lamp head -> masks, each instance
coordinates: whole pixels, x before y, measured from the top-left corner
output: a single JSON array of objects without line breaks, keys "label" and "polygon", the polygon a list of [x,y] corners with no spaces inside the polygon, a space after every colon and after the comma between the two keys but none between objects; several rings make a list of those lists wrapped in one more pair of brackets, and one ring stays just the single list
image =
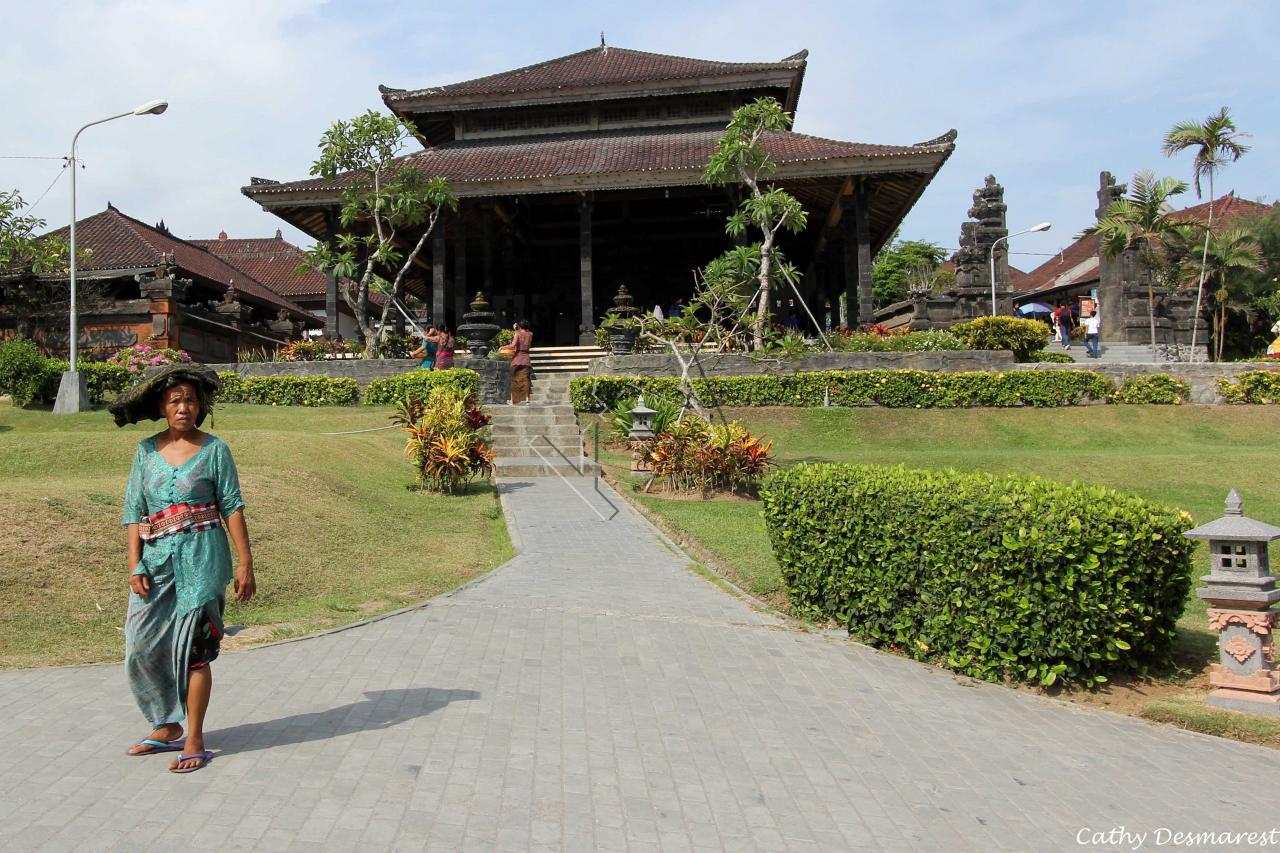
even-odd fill
[{"label": "lamp head", "polygon": [[133,115],[139,116],[149,114],[158,115],[166,111],[168,107],[168,102],[164,100],[154,100],[139,106],[133,110]]},{"label": "lamp head", "polygon": [[1051,226],[1051,222],[1043,222],[1029,229],[1030,232],[1041,232],[1050,230]]}]

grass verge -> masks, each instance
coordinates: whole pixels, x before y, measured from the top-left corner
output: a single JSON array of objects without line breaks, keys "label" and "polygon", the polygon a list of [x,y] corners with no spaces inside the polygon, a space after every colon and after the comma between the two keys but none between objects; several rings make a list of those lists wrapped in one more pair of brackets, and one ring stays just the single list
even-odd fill
[{"label": "grass verge", "polygon": [[[313,409],[225,405],[205,427],[229,443],[239,468],[258,580],[258,597],[248,605],[227,604],[227,624],[243,629],[228,641],[230,646],[287,638],[354,622],[451,590],[508,559],[513,552],[494,490],[488,485],[474,486],[469,494],[450,497],[414,492],[412,472],[402,458],[402,434],[395,430],[332,437],[320,433],[385,426],[387,411],[342,407]],[[117,430],[104,411],[62,416],[0,404],[0,528],[8,533],[0,542],[0,668],[107,661],[122,657],[122,627],[127,597],[124,534],[119,524],[124,484],[137,442],[160,427],[152,422]]]}]

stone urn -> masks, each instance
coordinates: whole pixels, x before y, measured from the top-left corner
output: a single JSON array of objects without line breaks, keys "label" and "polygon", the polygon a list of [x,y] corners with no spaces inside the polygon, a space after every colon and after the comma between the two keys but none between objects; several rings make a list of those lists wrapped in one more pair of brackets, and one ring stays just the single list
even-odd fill
[{"label": "stone urn", "polygon": [[639,312],[625,286],[621,285],[613,300],[613,307],[605,327],[609,338],[611,352],[616,355],[629,355],[633,353],[639,330],[635,317]]},{"label": "stone urn", "polygon": [[466,338],[468,347],[474,357],[485,358],[491,349],[490,344],[501,328],[493,322],[496,316],[485,299],[483,293],[478,292],[470,305],[471,311],[463,315],[464,323],[457,327],[457,334]]}]

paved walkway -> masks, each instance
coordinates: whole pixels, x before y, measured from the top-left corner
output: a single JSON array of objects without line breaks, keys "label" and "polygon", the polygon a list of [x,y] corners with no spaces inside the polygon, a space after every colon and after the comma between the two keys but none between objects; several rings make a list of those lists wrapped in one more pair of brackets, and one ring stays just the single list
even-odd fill
[{"label": "paved walkway", "polygon": [[793,631],[695,576],[614,493],[593,494],[590,480],[577,481],[590,506],[557,479],[508,484],[506,497],[524,552],[487,579],[422,609],[324,637],[225,655],[219,662],[208,742],[220,754],[207,769],[186,777],[166,774],[167,757],[125,758],[120,753],[142,731],[118,665],[0,673],[0,849],[435,850],[1075,850],[1079,831],[1264,830],[1279,822],[1270,809],[1280,776],[1277,753],[1060,704],[993,686],[964,684],[947,674],[840,640]]}]

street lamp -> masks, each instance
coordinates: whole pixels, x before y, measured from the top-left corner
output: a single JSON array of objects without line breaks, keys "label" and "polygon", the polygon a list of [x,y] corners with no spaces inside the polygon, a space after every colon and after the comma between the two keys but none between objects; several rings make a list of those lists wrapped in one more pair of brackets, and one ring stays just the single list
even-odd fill
[{"label": "street lamp", "polygon": [[159,115],[169,107],[166,100],[154,100],[139,106],[133,110],[90,122],[79,128],[73,138],[70,156],[67,160],[71,173],[70,270],[69,370],[62,375],[57,398],[53,411],[57,414],[74,413],[87,410],[89,406],[86,382],[78,370],[78,329],[76,263],[76,146],[80,133],[89,127],[127,116]]},{"label": "street lamp", "polygon": [[997,315],[996,286],[995,262],[996,258],[996,245],[1000,242],[1027,233],[1048,231],[1051,227],[1051,222],[1044,222],[1030,228],[998,238],[992,245],[990,259],[991,298],[992,302],[991,313],[993,317]]}]

